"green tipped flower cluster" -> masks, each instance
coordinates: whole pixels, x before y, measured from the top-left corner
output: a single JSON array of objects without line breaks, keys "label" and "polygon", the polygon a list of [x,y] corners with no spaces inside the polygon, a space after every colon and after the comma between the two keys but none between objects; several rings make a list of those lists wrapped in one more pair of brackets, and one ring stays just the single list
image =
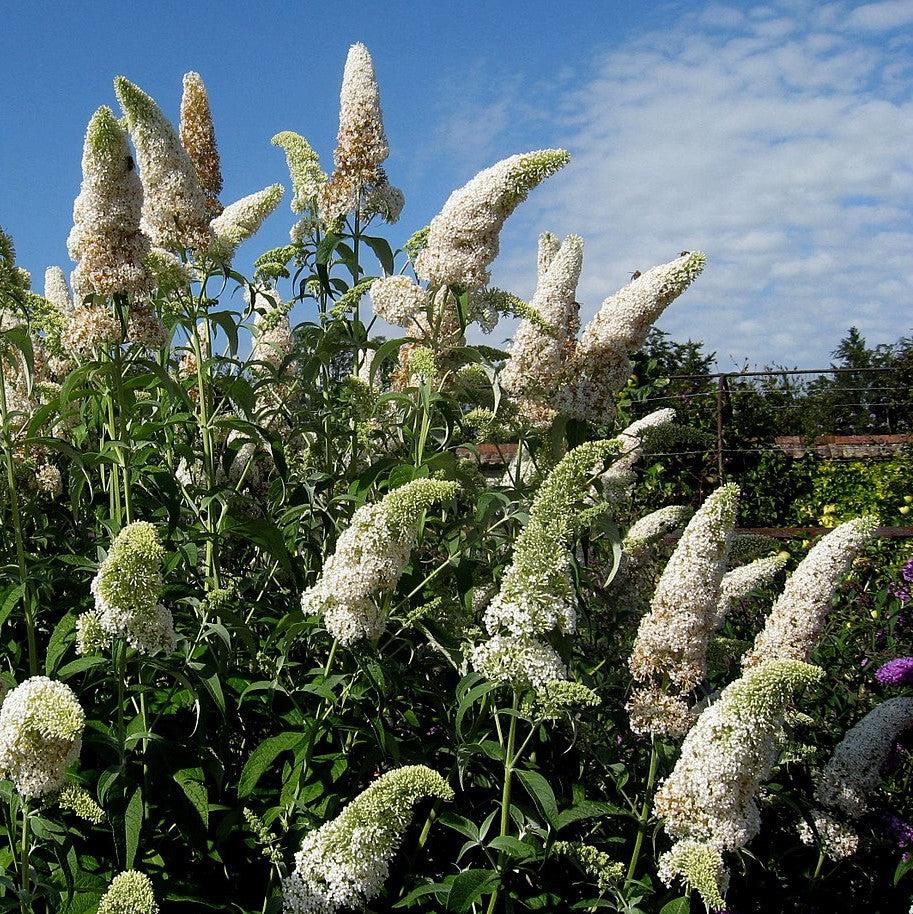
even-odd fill
[{"label": "green tipped flower cluster", "polygon": [[615,440],[599,440],[582,444],[565,455],[540,486],[531,507],[528,522],[516,542],[511,564],[504,576],[499,592],[485,612],[484,624],[491,637],[476,647],[473,657],[473,667],[490,679],[511,682],[515,685],[540,688],[553,681],[567,678],[566,669],[555,651],[541,637],[555,630],[572,634],[576,629],[575,595],[570,575],[568,547],[578,527],[578,508],[589,487],[589,482],[606,458],[619,448]]},{"label": "green tipped flower cluster", "polygon": [[669,886],[677,878],[681,879],[687,891],[698,891],[708,910],[717,910],[726,907],[724,898],[728,885],[728,874],[721,855],[718,850],[706,844],[694,840],[686,839],[675,844],[672,849],[660,857],[659,868],[660,878]]},{"label": "green tipped flower cluster", "polygon": [[474,290],[487,286],[490,280],[489,267],[499,252],[499,235],[505,221],[533,188],[568,163],[571,158],[566,150],[546,149],[509,157],[482,171],[461,188],[453,192],[441,211],[431,222],[426,245],[414,259],[415,273],[435,288],[448,285]]},{"label": "green tipped flower cluster", "polygon": [[97,914],[158,914],[159,909],[150,880],[146,875],[134,870],[128,870],[115,877],[100,902]]},{"label": "green tipped flower cluster", "polygon": [[302,595],[302,609],[307,614],[322,614],[328,631],[343,644],[350,644],[364,637],[375,638],[382,632],[387,620],[382,597],[395,587],[407,563],[416,538],[416,527],[423,513],[432,505],[453,497],[458,489],[457,483],[424,478],[415,480],[388,493],[380,502],[363,506],[356,511],[349,526],[339,538],[334,554],[326,560],[320,579]]},{"label": "green tipped flower cluster", "polygon": [[422,514],[432,505],[441,503],[454,497],[460,487],[456,482],[433,479],[417,479],[388,493],[381,503],[384,507],[387,522],[391,531],[398,536],[405,536],[410,534],[421,518]]},{"label": "green tipped flower cluster", "polygon": [[266,218],[276,209],[284,194],[284,189],[281,184],[274,184],[262,190],[249,195],[227,206],[219,216],[212,220],[211,226],[215,237],[209,252],[216,258],[225,261],[230,260],[238,246],[256,233]]},{"label": "green tipped flower cluster", "polygon": [[6,696],[0,709],[0,768],[13,782],[18,792],[24,797],[38,797],[59,791],[65,783],[66,770],[79,755],[85,715],[72,689],[63,683],[41,676],[34,676],[20,684]]},{"label": "green tipped flower cluster", "polygon": [[413,233],[403,244],[403,249],[406,253],[411,261],[414,261],[416,258],[427,245],[430,232],[430,225],[422,228]]},{"label": "green tipped flower cluster", "polygon": [[162,585],[162,565],[164,550],[159,541],[155,527],[147,522],[135,522],[124,527],[118,535],[92,583],[92,592],[95,598],[97,618],[83,618],[81,641],[87,645],[99,644],[99,627],[113,637],[123,637],[136,649],[145,653],[173,650],[176,642],[170,611],[158,603]]},{"label": "green tipped flower cluster", "polygon": [[554,720],[566,713],[572,713],[584,709],[598,707],[601,703],[601,698],[591,689],[579,682],[564,680],[554,680],[535,690],[525,701],[523,709],[525,715],[547,720]]},{"label": "green tipped flower cluster", "polygon": [[338,298],[330,312],[333,317],[340,318],[353,311],[364,295],[368,293],[375,280],[373,277],[355,284]]},{"label": "green tipped flower cluster", "polygon": [[577,529],[577,510],[588,489],[588,482],[599,465],[619,448],[615,440],[599,440],[582,444],[567,454],[548,475],[540,487],[531,506],[528,523],[516,541],[511,564],[504,576],[499,593],[486,612],[486,626],[491,633],[505,628],[515,634],[542,634],[555,628],[568,632],[575,631],[576,615],[572,601],[573,590],[569,577],[568,546]]},{"label": "green tipped flower cluster", "polygon": [[295,858],[295,869],[283,885],[285,910],[289,914],[326,914],[348,908],[359,909],[381,892],[389,871],[389,864],[398,848],[417,802],[427,796],[449,801],[455,795],[443,777],[425,766],[415,765],[397,769],[384,774],[346,807],[338,817],[308,834]]},{"label": "green tipped flower cluster", "polygon": [[786,708],[800,690],[823,677],[822,669],[794,660],[772,660],[760,664],[726,687],[718,699],[704,710],[685,738],[679,759],[671,775],[660,785],[655,797],[656,812],[670,836],[706,842],[721,851],[743,847],[758,831],[761,824],[755,794],[768,776],[775,761]]},{"label": "green tipped flower cluster", "polygon": [[552,847],[553,852],[559,856],[565,857],[575,862],[590,878],[594,880],[600,892],[605,893],[623,877],[624,869],[621,863],[612,860],[608,854],[592,846],[582,842],[556,841]]},{"label": "green tipped flower cluster", "polygon": [[155,245],[172,250],[194,249],[205,250],[211,244],[213,235],[209,224],[212,204],[199,179],[196,168],[173,127],[150,96],[122,75],[114,80],[115,92],[122,107],[135,148],[142,178],[142,229]]},{"label": "green tipped flower cluster", "polygon": [[305,212],[312,208],[322,186],[328,178],[320,168],[318,155],[304,137],[292,131],[283,131],[272,137],[272,143],[285,151],[288,166],[292,182],[293,192],[291,206],[292,212]]},{"label": "green tipped flower cluster", "polygon": [[68,784],[60,793],[57,800],[60,807],[73,812],[79,817],[93,824],[101,824],[105,817],[103,809],[86,790],[74,784]]}]

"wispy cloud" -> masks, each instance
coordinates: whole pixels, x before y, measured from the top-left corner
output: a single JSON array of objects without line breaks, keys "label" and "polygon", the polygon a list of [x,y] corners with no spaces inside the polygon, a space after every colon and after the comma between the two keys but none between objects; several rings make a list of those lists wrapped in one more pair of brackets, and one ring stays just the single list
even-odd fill
[{"label": "wispy cloud", "polygon": [[[785,3],[745,9],[714,4],[671,15],[666,30],[643,33],[599,56],[586,73],[548,98],[553,114],[550,134],[575,154],[572,165],[532,197],[516,228],[583,233],[587,243],[581,297],[587,316],[634,271],[668,259],[683,249],[706,249],[712,264],[692,290],[668,312],[661,325],[678,337],[704,338],[726,368],[742,361],[820,363],[850,323],[876,341],[894,339],[913,325],[913,53],[903,25],[913,21],[913,2],[890,1],[859,6]],[[508,231],[496,278],[528,292],[534,272],[535,239]]]}]

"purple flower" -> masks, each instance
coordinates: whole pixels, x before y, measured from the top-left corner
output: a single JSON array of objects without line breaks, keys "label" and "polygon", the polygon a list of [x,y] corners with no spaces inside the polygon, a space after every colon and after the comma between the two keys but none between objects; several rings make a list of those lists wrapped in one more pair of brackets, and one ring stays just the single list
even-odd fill
[{"label": "purple flower", "polygon": [[901,578],[909,584],[913,583],[913,559],[909,559],[902,567],[901,572]]},{"label": "purple flower", "polygon": [[908,860],[910,856],[910,851],[913,846],[913,826],[893,813],[888,813],[885,817],[885,823],[891,835],[895,841],[898,849],[902,851],[904,860]]},{"label": "purple flower", "polygon": [[913,657],[900,657],[887,662],[876,671],[875,678],[881,685],[913,685]]}]

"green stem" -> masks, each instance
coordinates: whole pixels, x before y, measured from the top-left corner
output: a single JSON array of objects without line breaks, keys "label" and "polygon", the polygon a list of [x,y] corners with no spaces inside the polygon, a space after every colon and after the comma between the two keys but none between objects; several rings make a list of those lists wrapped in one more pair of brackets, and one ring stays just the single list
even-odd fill
[{"label": "green stem", "polygon": [[[210,500],[207,506],[205,524],[207,532],[206,550],[207,590],[212,586],[217,588],[221,586],[219,573],[216,540],[216,527],[214,515],[215,507],[211,497],[216,481],[214,452],[211,434],[208,401],[208,387],[204,373],[204,356],[195,314],[192,323],[193,330],[192,341],[196,363],[199,423],[204,457],[204,468],[210,493]],[[207,329],[207,340],[210,335]]]},{"label": "green stem", "polygon": [[[508,835],[510,827],[510,814],[513,770],[517,760],[515,753],[516,738],[520,692],[516,688],[514,694],[505,755],[501,805],[500,828],[499,836],[503,838]],[[503,881],[504,871],[507,858],[506,854],[503,850],[498,853],[497,868]],[[500,884],[492,893],[487,910],[487,914],[492,914],[495,910],[500,888]]]},{"label": "green stem", "polygon": [[30,676],[35,676],[38,672],[35,620],[28,591],[28,577],[20,505],[15,479],[12,438],[9,429],[5,371],[0,363],[0,421],[2,425],[3,446],[7,480],[8,496],[13,524],[20,587],[26,625]]},{"label": "green stem", "polygon": [[817,880],[821,873],[826,857],[824,850],[819,850],[818,860],[811,880]]},{"label": "green stem", "polygon": [[118,452],[124,490],[124,507],[127,524],[131,523],[133,519],[130,467],[132,460],[128,459],[130,449],[128,428],[123,385],[123,363],[121,350],[119,346],[115,347],[112,367],[114,378],[114,397],[117,403],[119,427],[115,426],[118,439],[121,443],[118,447]]},{"label": "green stem", "polygon": [[333,642],[324,667],[323,675],[325,680],[327,679],[333,664],[339,643],[338,638],[334,638]]},{"label": "green stem", "polygon": [[22,914],[29,914],[30,910],[28,899],[30,892],[30,844],[29,821],[29,803],[23,799],[22,804],[22,826],[21,857],[20,878],[21,882],[20,907]]},{"label": "green stem", "polygon": [[643,802],[638,819],[638,830],[632,855],[628,868],[625,880],[624,887],[628,888],[633,879],[647,830],[647,825],[652,808],[653,791],[658,765],[659,757],[654,738],[651,742],[651,749],[650,764]]}]

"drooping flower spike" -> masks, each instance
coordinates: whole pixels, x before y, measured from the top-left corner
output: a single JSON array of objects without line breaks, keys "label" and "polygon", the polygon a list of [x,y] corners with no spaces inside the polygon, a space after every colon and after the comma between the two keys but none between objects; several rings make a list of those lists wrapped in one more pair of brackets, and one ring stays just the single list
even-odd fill
[{"label": "drooping flower spike", "polygon": [[660,864],[665,878],[683,875],[698,888],[694,867],[699,859],[703,873],[712,873],[721,895],[725,889],[721,852],[741,848],[757,834],[761,823],[755,795],[762,783],[768,779],[775,757],[786,708],[803,688],[821,679],[823,670],[798,661],[788,659],[763,662],[724,689],[719,698],[703,711],[685,738],[679,758],[671,774],[660,785],[655,796],[655,810],[667,833],[677,840],[694,842],[676,850]]},{"label": "drooping flower spike", "polygon": [[[143,203],[143,188],[134,166],[126,132],[109,107],[101,106],[92,117],[87,128],[82,161],[83,181],[73,209],[74,224],[67,241],[68,252],[77,265],[72,274],[73,289],[79,303],[87,295],[96,294],[106,297],[122,293],[147,291],[150,287],[150,276],[143,262],[150,245],[140,226]],[[58,280],[53,293],[63,302],[63,291]]]},{"label": "drooping flower spike", "polygon": [[343,909],[359,910],[380,894],[389,873],[390,863],[398,849],[417,803],[427,796],[449,801],[454,795],[444,778],[421,764],[393,770],[383,775],[343,809],[339,816],[307,835],[295,857],[295,869],[283,884],[284,910],[287,914],[332,914]]},{"label": "drooping flower spike", "polygon": [[837,527],[817,542],[786,582],[751,650],[743,657],[743,667],[748,668],[765,660],[777,658],[809,659],[818,642],[836,587],[858,553],[874,536],[878,521],[873,515],[852,520]]},{"label": "drooping flower spike", "polygon": [[230,261],[239,245],[254,235],[260,228],[265,219],[277,208],[284,194],[284,188],[279,184],[274,184],[260,191],[244,197],[228,206],[211,222],[214,239],[209,252],[217,259],[226,262]]},{"label": "drooping flower spike", "polygon": [[668,306],[687,289],[704,268],[708,257],[702,252],[690,252],[644,273],[602,303],[596,315],[584,330],[572,360],[567,367],[566,382],[559,401],[563,412],[594,422],[609,422],[614,412],[614,395],[626,382],[631,372],[630,355],[642,346],[650,328]]},{"label": "drooping flower spike", "polygon": [[206,250],[212,242],[211,217],[211,202],[203,188],[193,162],[174,129],[151,97],[123,76],[118,76],[114,83],[116,94],[124,112],[137,155],[144,194],[142,208],[142,228],[155,245],[171,250]]},{"label": "drooping flower spike", "polygon": [[694,838],[722,850],[742,847],[758,832],[759,820],[755,797],[758,788],[767,778],[775,758],[779,732],[786,708],[800,690],[824,676],[819,668],[794,660],[771,660],[757,666],[725,688],[718,699],[703,711],[683,742],[680,756],[672,773],[661,784],[656,795],[656,812],[668,833],[677,838]]},{"label": "drooping flower spike", "polygon": [[414,263],[416,274],[433,286],[454,285],[473,290],[488,285],[490,278],[488,268],[499,252],[499,235],[505,221],[533,188],[568,163],[570,156],[565,150],[547,149],[513,156],[503,160],[479,173],[465,185],[452,193],[441,211],[431,222],[425,245],[416,257]]},{"label": "drooping flower spike", "polygon": [[338,539],[334,553],[326,560],[318,581],[301,595],[303,612],[322,614],[328,632],[346,646],[364,638],[374,638],[380,635],[386,623],[383,597],[395,587],[408,561],[417,536],[416,526],[425,510],[454,496],[458,487],[456,483],[430,479],[417,479],[388,493],[380,502],[364,505],[355,512],[349,525]]},{"label": "drooping flower spike", "polygon": [[307,212],[315,205],[320,189],[328,178],[320,168],[318,155],[304,137],[291,131],[283,131],[272,137],[272,143],[285,151],[288,166],[292,182],[293,193],[291,203],[292,211],[298,213]]}]

